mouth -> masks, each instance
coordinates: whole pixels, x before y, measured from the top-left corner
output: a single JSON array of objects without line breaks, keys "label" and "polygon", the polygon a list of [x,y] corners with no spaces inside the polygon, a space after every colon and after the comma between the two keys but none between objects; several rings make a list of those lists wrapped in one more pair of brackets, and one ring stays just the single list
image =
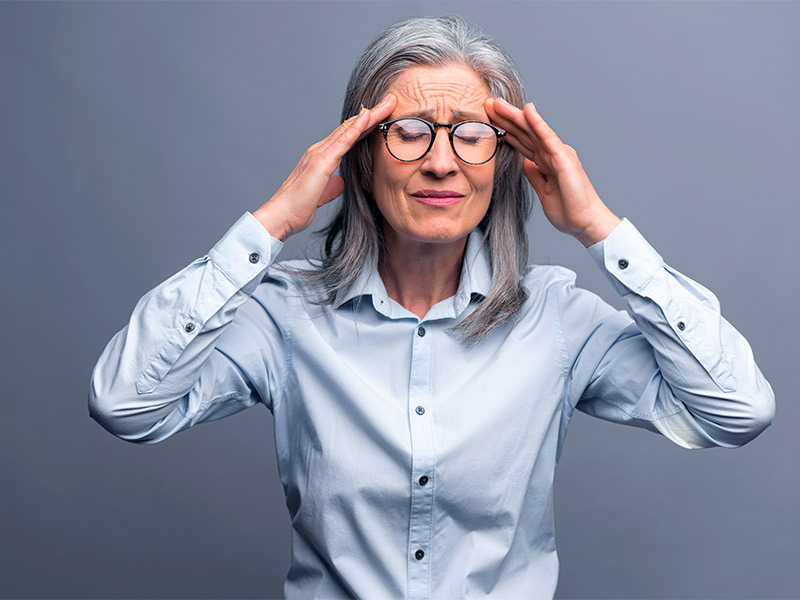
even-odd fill
[{"label": "mouth", "polygon": [[450,190],[442,190],[424,189],[413,193],[410,195],[422,203],[434,206],[446,206],[457,202],[464,198],[464,194]]}]

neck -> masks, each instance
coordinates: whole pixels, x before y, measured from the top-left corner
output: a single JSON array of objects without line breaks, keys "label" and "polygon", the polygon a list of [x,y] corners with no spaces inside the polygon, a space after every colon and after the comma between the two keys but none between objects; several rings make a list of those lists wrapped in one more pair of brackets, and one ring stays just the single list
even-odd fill
[{"label": "neck", "polygon": [[422,319],[434,304],[452,296],[457,292],[467,237],[452,242],[444,243],[428,243],[401,238],[387,226],[386,231],[386,253],[378,269],[389,297]]}]

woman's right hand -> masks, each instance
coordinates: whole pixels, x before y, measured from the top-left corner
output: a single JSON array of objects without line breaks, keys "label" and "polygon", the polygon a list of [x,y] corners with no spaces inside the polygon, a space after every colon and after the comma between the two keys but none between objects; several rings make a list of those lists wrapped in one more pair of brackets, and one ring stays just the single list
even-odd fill
[{"label": "woman's right hand", "polygon": [[311,224],[318,208],[339,196],[344,190],[344,180],[339,176],[334,174],[344,154],[391,114],[398,102],[394,94],[389,94],[372,109],[363,108],[361,112],[345,121],[324,139],[308,148],[291,174],[272,197],[253,214],[273,237],[284,241],[291,235],[302,231]]}]

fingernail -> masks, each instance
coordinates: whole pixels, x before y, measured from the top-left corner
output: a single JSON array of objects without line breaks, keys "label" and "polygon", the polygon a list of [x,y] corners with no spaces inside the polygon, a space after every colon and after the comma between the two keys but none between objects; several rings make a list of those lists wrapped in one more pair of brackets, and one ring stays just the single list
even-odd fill
[{"label": "fingernail", "polygon": [[384,97],[380,103],[380,105],[384,105],[384,104],[388,103],[392,95],[391,92]]}]

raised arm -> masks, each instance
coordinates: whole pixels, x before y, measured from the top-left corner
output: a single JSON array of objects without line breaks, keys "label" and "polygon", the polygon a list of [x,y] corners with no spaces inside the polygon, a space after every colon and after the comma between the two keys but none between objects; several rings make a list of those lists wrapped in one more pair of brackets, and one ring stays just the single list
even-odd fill
[{"label": "raised arm", "polygon": [[285,238],[309,226],[318,207],[339,195],[344,187],[340,177],[333,175],[343,155],[394,109],[394,97],[347,120],[322,141],[309,148],[291,175],[271,199],[254,213],[245,213],[208,254],[198,259],[139,299],[128,324],[113,337],[98,360],[92,375],[89,394],[89,412],[105,429],[125,440],[142,443],[154,443],[200,422],[218,419],[261,401],[271,408],[273,399],[280,392],[284,374],[286,325],[292,306],[292,294],[286,293],[286,302],[279,306],[265,306],[251,297],[262,282],[285,287],[289,285],[285,279],[270,278],[267,270],[279,252]]},{"label": "raised arm", "polygon": [[[89,394],[90,415],[110,432],[127,441],[149,443],[160,441],[200,421],[212,420],[252,405],[261,399],[269,404],[269,389],[275,390],[274,384],[256,390],[255,372],[245,368],[241,361],[259,351],[270,355],[270,364],[279,368],[283,353],[281,331],[275,326],[263,330],[260,350],[256,340],[245,334],[246,318],[259,319],[256,306],[250,307],[249,314],[237,315],[261,281],[266,269],[280,250],[282,244],[269,236],[260,223],[247,212],[225,235],[213,249],[149,292],[139,300],[127,325],[113,337],[98,360],[92,375]],[[228,337],[230,352],[224,353],[217,348],[222,336]],[[232,325],[236,315],[238,326]]]},{"label": "raised arm", "polygon": [[563,143],[529,102],[521,110],[499,98],[486,101],[486,109],[491,119],[506,130],[509,142],[524,156],[523,170],[539,197],[546,215],[555,228],[578,239],[590,252],[615,288],[626,301],[628,314],[616,312],[596,296],[566,283],[560,293],[562,326],[569,357],[570,386],[567,399],[569,406],[608,420],[640,426],[659,432],[685,447],[738,446],[754,438],[771,423],[775,408],[773,391],[758,368],[748,342],[721,316],[718,299],[707,289],[669,267],[628,221],[621,221],[602,201],[585,173],[574,149]]},{"label": "raised arm", "polygon": [[626,303],[627,312],[617,312],[592,293],[566,285],[561,289],[559,303],[567,351],[570,386],[567,401],[571,407],[607,420],[642,427],[660,433],[681,446],[692,448],[716,446],[738,447],[752,440],[772,422],[775,406],[773,391],[758,367],[747,340],[721,315],[719,301],[708,289],[668,266],[627,219],[622,221],[604,241],[589,248],[591,255]]}]

